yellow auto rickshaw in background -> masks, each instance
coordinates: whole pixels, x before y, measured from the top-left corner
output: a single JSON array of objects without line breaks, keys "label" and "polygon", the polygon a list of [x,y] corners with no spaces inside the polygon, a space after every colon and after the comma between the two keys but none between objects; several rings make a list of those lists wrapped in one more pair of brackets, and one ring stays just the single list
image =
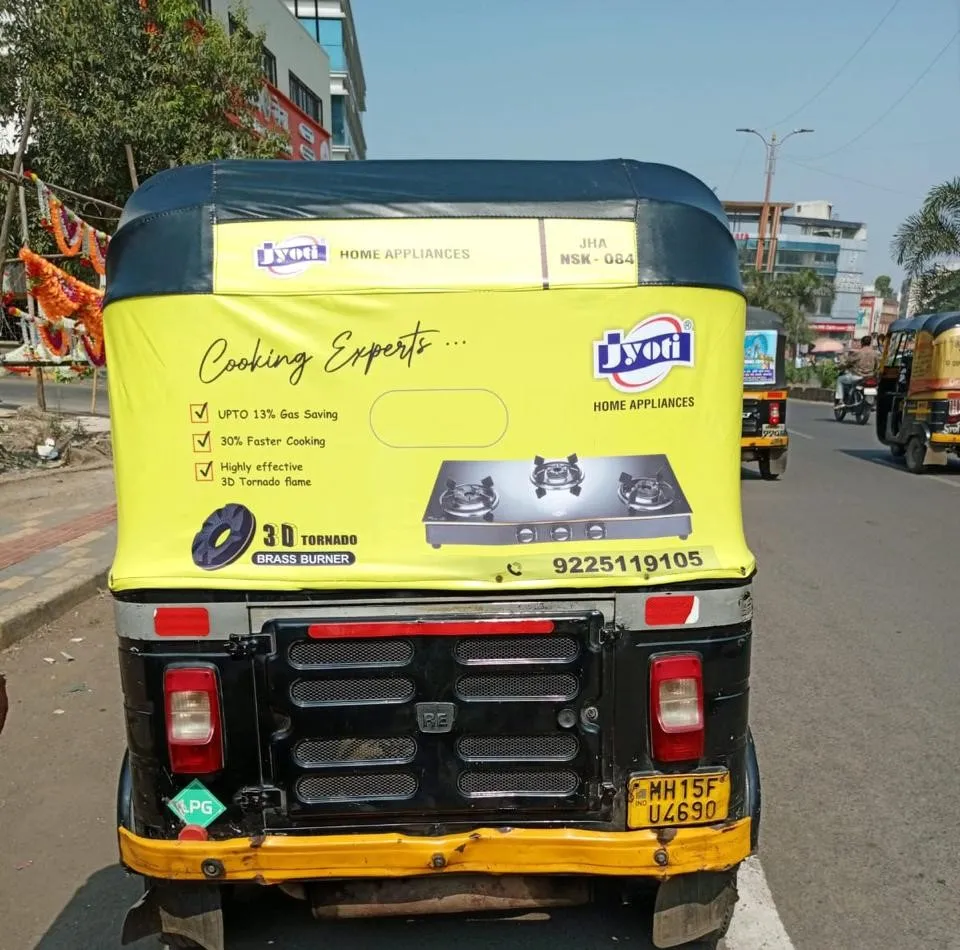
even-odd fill
[{"label": "yellow auto rickshaw in background", "polygon": [[776,313],[756,307],[747,307],[744,360],[741,450],[741,460],[745,462],[757,461],[762,478],[773,481],[786,471],[789,438],[786,425],[787,389],[785,362],[785,337],[782,319]]},{"label": "yellow auto rickshaw in background", "polygon": [[946,465],[950,454],[960,454],[960,311],[919,316],[892,324],[881,359],[876,422],[878,439],[887,445],[895,458],[903,458],[909,472],[920,473],[929,465]]}]

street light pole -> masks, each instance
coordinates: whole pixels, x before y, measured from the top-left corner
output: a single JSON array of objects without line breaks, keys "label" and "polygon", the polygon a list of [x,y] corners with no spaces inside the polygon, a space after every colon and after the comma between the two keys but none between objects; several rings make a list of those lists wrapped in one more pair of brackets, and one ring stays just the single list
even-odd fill
[{"label": "street light pole", "polygon": [[792,135],[813,133],[814,129],[800,128],[792,131],[779,141],[774,131],[769,140],[757,130],[750,128],[737,128],[736,132],[756,135],[764,144],[766,152],[764,197],[758,227],[757,253],[754,265],[758,271],[772,272],[775,264],[775,236],[771,233],[771,252],[767,254],[766,235],[770,217],[770,200],[778,150]]}]

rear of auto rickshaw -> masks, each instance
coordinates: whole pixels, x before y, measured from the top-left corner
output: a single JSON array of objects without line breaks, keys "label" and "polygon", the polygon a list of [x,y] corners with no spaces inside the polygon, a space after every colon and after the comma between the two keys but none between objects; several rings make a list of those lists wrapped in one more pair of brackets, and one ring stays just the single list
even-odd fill
[{"label": "rear of auto rickshaw", "polygon": [[887,445],[895,458],[903,458],[908,470],[920,474],[928,466],[945,466],[950,454],[960,454],[960,312],[920,315],[891,325],[881,360],[876,421],[878,439]]},{"label": "rear of auto rickshaw", "polygon": [[741,450],[741,459],[745,462],[757,461],[762,478],[769,480],[776,479],[786,471],[789,440],[786,424],[787,398],[787,384],[785,362],[786,339],[782,319],[778,314],[759,308],[747,307],[744,356]]},{"label": "rear of auto rickshaw", "polygon": [[223,948],[222,900],[241,884],[273,885],[310,902],[317,918],[553,906],[587,901],[598,879],[633,893],[641,884],[657,888],[652,936],[658,947],[719,940],[735,907],[737,866],[757,847],[761,790],[748,713],[754,563],[741,524],[738,439],[745,309],[734,242],[718,199],[699,180],[671,167],[633,162],[234,162],[165,170],[132,195],[110,248],[106,313],[120,534],[112,576],[128,742],[118,790],[121,863],[146,879],[146,893],[125,919],[124,941],[159,932],[174,945]]}]

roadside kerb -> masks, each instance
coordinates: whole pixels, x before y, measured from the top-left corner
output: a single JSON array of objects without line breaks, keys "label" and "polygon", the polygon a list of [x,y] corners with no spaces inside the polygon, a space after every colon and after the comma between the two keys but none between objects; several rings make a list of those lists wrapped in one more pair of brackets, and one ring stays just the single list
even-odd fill
[{"label": "roadside kerb", "polygon": [[827,403],[833,403],[835,399],[835,391],[831,389],[812,387],[788,387],[788,397],[800,401]]},{"label": "roadside kerb", "polygon": [[51,585],[44,593],[28,595],[22,598],[14,605],[0,612],[0,650],[7,648],[32,633],[40,627],[57,619],[67,611],[106,588],[110,568],[93,568],[89,571],[59,583]]}]

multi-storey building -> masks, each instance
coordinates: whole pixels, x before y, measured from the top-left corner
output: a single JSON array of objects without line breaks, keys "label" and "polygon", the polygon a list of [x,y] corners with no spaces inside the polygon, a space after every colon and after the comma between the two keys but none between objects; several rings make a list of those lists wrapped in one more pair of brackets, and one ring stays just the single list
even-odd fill
[{"label": "multi-storey building", "polygon": [[[852,336],[857,325],[867,250],[867,229],[865,223],[842,220],[835,216],[832,205],[827,200],[795,203],[777,203],[772,206],[780,228],[773,238],[775,244],[774,273],[781,274],[813,270],[832,286],[833,296],[823,298],[816,312],[810,315],[811,328],[820,336]],[[762,209],[762,202],[724,202],[732,230],[740,248],[741,262],[744,268],[754,267],[757,251],[758,225]]]},{"label": "multi-storey building", "polygon": [[314,43],[325,51],[329,59],[330,79],[330,105],[331,157],[336,160],[349,160],[364,159],[367,151],[363,125],[366,89],[362,63],[351,7],[350,0],[282,0],[289,11],[293,13]]}]

